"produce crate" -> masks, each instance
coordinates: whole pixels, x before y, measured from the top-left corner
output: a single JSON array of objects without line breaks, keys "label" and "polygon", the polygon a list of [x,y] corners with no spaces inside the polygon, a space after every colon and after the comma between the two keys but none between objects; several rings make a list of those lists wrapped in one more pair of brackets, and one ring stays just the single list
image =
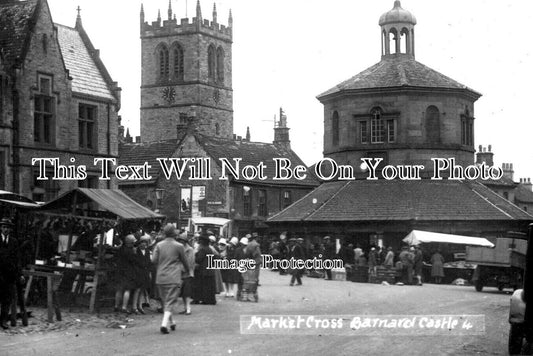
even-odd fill
[{"label": "produce crate", "polygon": [[397,275],[396,270],[392,268],[388,269],[382,266],[378,266],[377,269],[377,273],[375,277],[370,275],[369,279],[369,283],[381,283],[384,281],[388,282],[389,284],[393,284],[395,283],[396,275]]},{"label": "produce crate", "polygon": [[332,269],[332,279],[335,280],[346,281],[346,270],[343,268],[339,269]]}]

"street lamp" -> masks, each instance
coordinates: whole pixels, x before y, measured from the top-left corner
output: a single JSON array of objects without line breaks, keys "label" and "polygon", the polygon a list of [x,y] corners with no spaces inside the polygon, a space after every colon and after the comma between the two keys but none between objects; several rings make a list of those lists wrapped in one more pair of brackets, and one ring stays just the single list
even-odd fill
[{"label": "street lamp", "polygon": [[161,205],[162,207],[162,198],[163,200],[165,190],[160,188],[156,188],[155,191],[156,201],[156,205],[155,207],[157,211]]}]

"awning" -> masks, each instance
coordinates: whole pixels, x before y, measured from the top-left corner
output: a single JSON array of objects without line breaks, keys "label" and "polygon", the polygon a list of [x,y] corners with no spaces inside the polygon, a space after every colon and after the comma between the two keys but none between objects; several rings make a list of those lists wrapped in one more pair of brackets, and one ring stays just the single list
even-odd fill
[{"label": "awning", "polygon": [[478,246],[491,247],[495,247],[491,242],[484,238],[459,235],[446,234],[424,231],[417,230],[413,230],[402,240],[410,245],[417,245],[421,243],[435,242],[438,243],[448,243],[469,245]]},{"label": "awning", "polygon": [[231,220],[223,218],[217,217],[194,217],[196,218],[191,218],[191,222],[196,225],[211,225],[222,226],[230,222]]},{"label": "awning", "polygon": [[0,203],[3,203],[9,205],[26,208],[36,208],[40,206],[40,205],[30,199],[18,194],[8,191],[0,190]]},{"label": "awning", "polygon": [[164,219],[166,216],[158,214],[136,202],[120,190],[108,189],[98,189],[78,188],[64,194],[52,201],[42,206],[40,211],[52,211],[56,210],[67,211],[71,211],[74,194],[77,194],[76,199],[76,205],[87,203],[96,203],[100,209],[105,210],[112,213],[118,217],[125,220],[144,219]]},{"label": "awning", "polygon": [[0,199],[1,204],[2,203],[6,203],[6,204],[20,207],[27,208],[38,208],[40,205],[38,203],[34,203],[18,201],[4,199]]}]

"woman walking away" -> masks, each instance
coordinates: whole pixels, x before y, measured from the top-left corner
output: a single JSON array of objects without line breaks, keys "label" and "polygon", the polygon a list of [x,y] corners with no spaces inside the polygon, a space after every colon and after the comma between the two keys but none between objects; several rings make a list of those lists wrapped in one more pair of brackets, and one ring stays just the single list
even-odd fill
[{"label": "woman walking away", "polygon": [[164,240],[155,246],[153,254],[152,261],[156,266],[157,269],[156,282],[162,302],[164,313],[160,331],[164,334],[169,334],[168,327],[170,322],[170,329],[175,331],[176,325],[172,317],[172,311],[178,300],[180,289],[182,267],[183,265],[183,273],[188,274],[190,268],[185,253],[184,247],[176,241],[178,235],[175,228],[172,224],[168,224],[163,228]]},{"label": "woman walking away", "polygon": [[[222,276],[225,286],[227,293],[227,297],[235,297],[236,287],[241,277],[239,271],[236,269],[226,269],[221,271],[222,272]],[[237,249],[238,241],[237,237],[232,237],[223,254],[222,253],[223,258],[230,260],[236,259],[236,253]],[[223,238],[218,243],[224,243]]]},{"label": "woman walking away", "polygon": [[431,260],[432,265],[431,274],[434,279],[435,283],[440,284],[441,282],[442,277],[444,277],[444,268],[443,270],[444,259],[442,255],[440,254],[440,250],[438,250],[432,255]]},{"label": "woman walking away", "polygon": [[188,274],[182,272],[182,284],[180,294],[184,303],[184,310],[178,314],[191,315],[191,304],[193,285],[194,270],[193,266],[195,265],[195,253],[193,248],[190,244],[193,239],[188,237],[187,232],[184,232],[178,236],[178,242],[182,243],[184,247],[186,257],[188,261],[190,269]]},{"label": "woman walking away", "polygon": [[216,290],[215,271],[209,267],[208,260],[209,259],[208,255],[212,255],[212,251],[209,245],[209,239],[207,235],[201,235],[199,239],[199,248],[195,256],[195,264],[193,294],[194,304],[207,304],[216,305]]}]

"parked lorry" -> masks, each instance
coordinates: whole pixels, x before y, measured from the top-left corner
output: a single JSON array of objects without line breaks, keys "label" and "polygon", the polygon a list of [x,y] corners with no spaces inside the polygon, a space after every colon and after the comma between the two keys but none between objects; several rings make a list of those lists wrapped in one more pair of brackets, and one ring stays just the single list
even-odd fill
[{"label": "parked lorry", "polygon": [[216,236],[220,236],[225,238],[229,238],[229,229],[231,220],[223,218],[217,217],[195,217],[195,218],[189,218],[188,231],[192,233],[200,233],[210,231]]},{"label": "parked lorry", "polygon": [[508,237],[494,239],[495,248],[471,246],[466,247],[466,262],[477,265],[473,275],[472,281],[477,291],[481,291],[485,286],[496,287],[500,290],[507,288],[518,289],[523,283],[523,275],[526,261],[525,256],[527,248],[527,240]]},{"label": "parked lorry", "polygon": [[509,320],[510,326],[508,344],[508,351],[510,355],[532,355],[533,353],[533,259],[533,245],[531,244],[533,236],[533,224],[529,224],[527,235],[521,237],[528,245],[525,262],[526,261],[523,284],[513,293],[510,303]]}]

